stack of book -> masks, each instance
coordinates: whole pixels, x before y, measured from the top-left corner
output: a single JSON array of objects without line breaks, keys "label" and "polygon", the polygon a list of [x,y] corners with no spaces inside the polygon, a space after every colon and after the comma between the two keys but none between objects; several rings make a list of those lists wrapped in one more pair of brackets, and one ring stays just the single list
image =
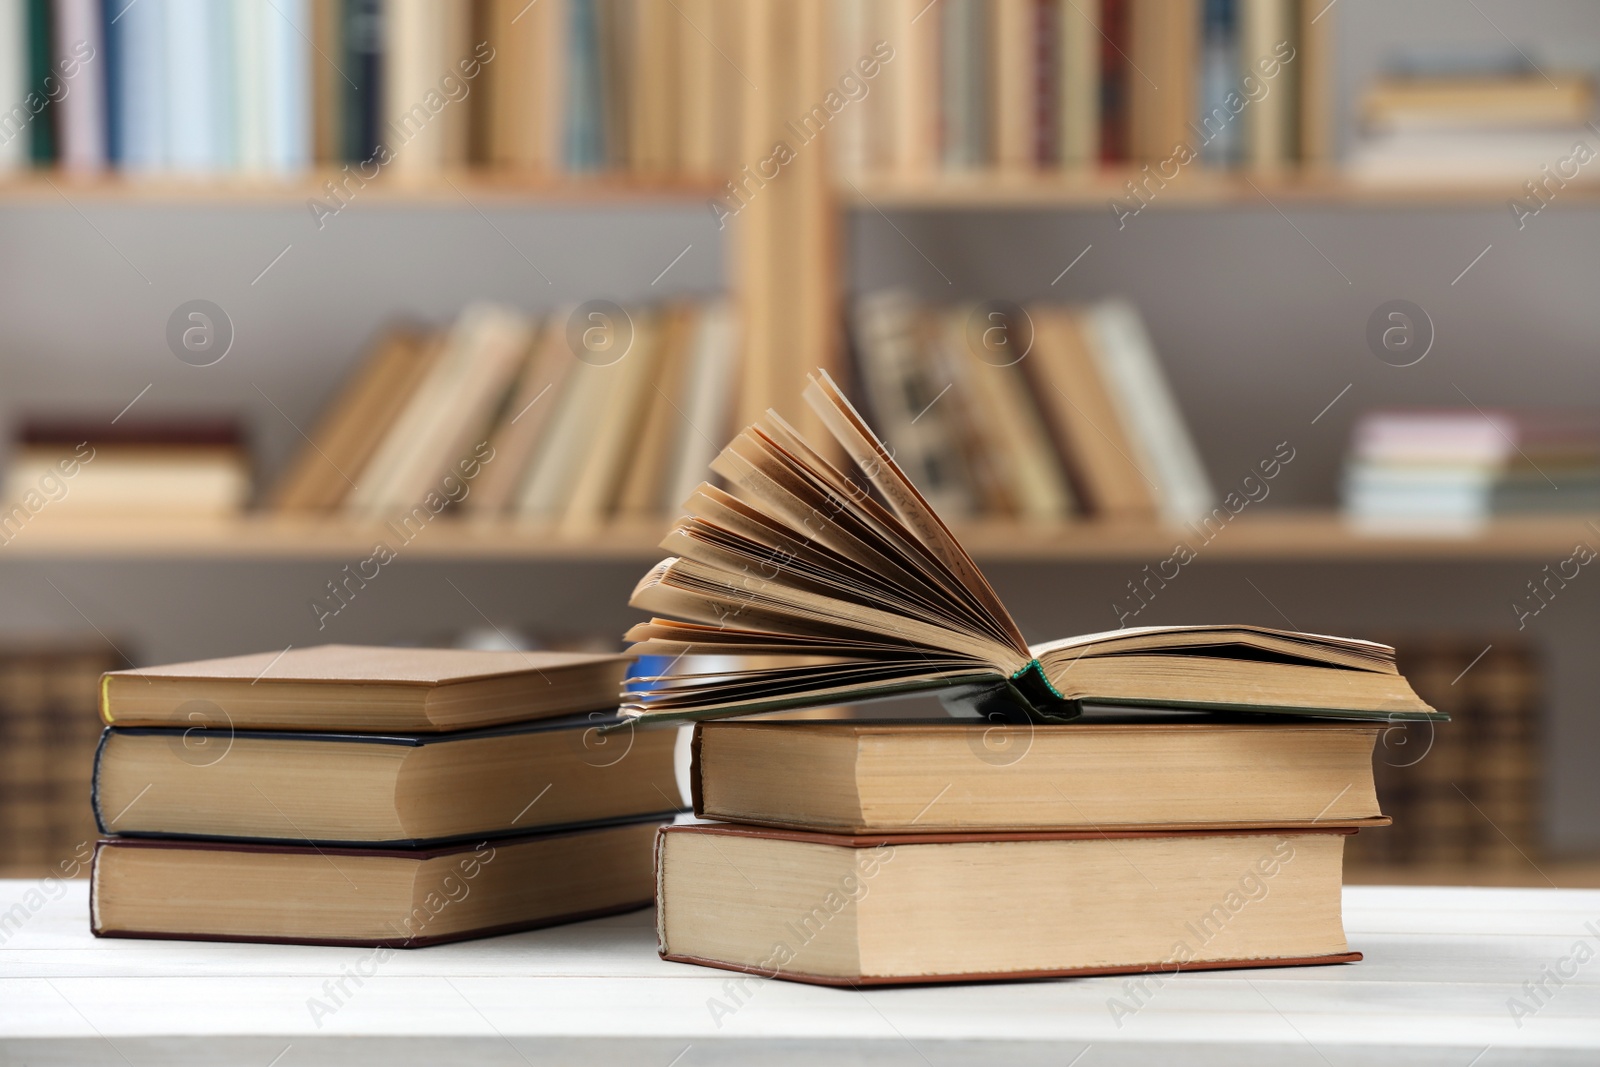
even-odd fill
[{"label": "stack of book", "polygon": [[1347,944],[1340,920],[1341,850],[1354,827],[1386,824],[1374,790],[1370,758],[1380,726],[1353,723],[1243,724],[1163,723],[1152,721],[1037,726],[906,722],[710,722],[696,726],[693,781],[696,814],[719,821],[669,826],[660,833],[658,927],[663,957],[806,981],[847,984],[943,981],[1344,962],[1361,958]]},{"label": "stack of book", "polygon": [[1353,178],[1375,182],[1486,181],[1515,183],[1523,189],[1511,203],[1518,218],[1537,211],[1573,179],[1593,183],[1594,173],[1587,167],[1600,149],[1600,138],[1590,124],[1596,101],[1590,77],[1534,69],[1520,53],[1513,53],[1505,69],[1494,71],[1442,68],[1403,72],[1379,79],[1367,91],[1362,102],[1363,131],[1348,165]]},{"label": "stack of book", "polygon": [[1345,512],[1358,524],[1383,528],[1454,526],[1470,528],[1497,515],[1600,510],[1600,421],[1584,413],[1461,410],[1381,411],[1362,417],[1354,432],[1344,480]]},{"label": "stack of book", "polygon": [[833,441],[819,448],[774,414],[738,435],[715,465],[740,496],[702,485],[662,546],[673,554],[641,579],[631,603],[662,615],[628,632],[638,654],[681,657],[685,666],[663,676],[630,678],[623,712],[643,722],[713,719],[935,691],[948,707],[991,722],[869,725],[847,722],[701,723],[694,744],[695,812],[721,822],[665,827],[658,841],[658,923],[664,957],[820,983],[911,982],[1353,961],[1339,918],[1343,838],[1358,827],[1385,824],[1373,787],[1372,748],[1385,724],[1440,717],[1397,673],[1392,647],[1365,641],[1239,625],[1145,627],[1029,645],[981,572],[855,408],[825,374],[805,394]]},{"label": "stack of book", "polygon": [[48,507],[52,515],[99,516],[132,513],[179,516],[188,518],[239,514],[249,501],[252,489],[251,464],[241,427],[235,419],[184,416],[114,419],[108,414],[103,417],[37,417],[24,419],[7,467],[5,485],[8,498],[15,502],[13,518],[22,518],[17,508],[34,515]]},{"label": "stack of book", "polygon": [[1215,499],[1202,459],[1157,351],[1137,309],[1125,299],[1104,300],[1087,306],[972,304],[943,307],[922,305],[903,290],[886,290],[861,296],[851,314],[853,367],[866,408],[900,462],[938,512],[955,519],[997,517],[1049,524],[1082,517],[1147,523],[1196,521],[1208,512]]},{"label": "stack of book", "polygon": [[401,328],[384,336],[326,410],[269,497],[269,506],[293,512],[339,512],[370,520],[395,520],[413,535],[447,507],[473,518],[514,517],[582,534],[613,518],[659,517],[697,482],[714,450],[705,434],[720,438],[730,429],[737,385],[734,323],[729,308],[720,302],[598,311],[567,309],[533,318],[492,304],[471,306],[443,333]]},{"label": "stack of book", "polygon": [[674,732],[598,734],[615,716],[616,695],[627,661],[619,656],[338,646],[322,646],[106,674],[100,690],[106,729],[95,765],[94,806],[104,839],[95,852],[91,902],[93,931],[100,936],[411,946],[522,929],[647,906],[652,894],[651,841],[657,826],[680,806],[673,761]]}]

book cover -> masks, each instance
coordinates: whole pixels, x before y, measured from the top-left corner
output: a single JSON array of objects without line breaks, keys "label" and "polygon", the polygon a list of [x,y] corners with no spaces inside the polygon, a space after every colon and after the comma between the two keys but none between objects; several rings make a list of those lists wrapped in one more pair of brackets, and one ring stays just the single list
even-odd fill
[{"label": "book cover", "polygon": [[[851,986],[995,980],[1347,963],[1363,958],[1346,941],[1340,914],[1340,870],[1346,829],[1155,833],[1141,831],[922,835],[842,835],[699,823],[663,827],[657,838],[657,928],[662,958],[814,984]],[[1059,908],[998,907],[996,884],[1021,898],[1071,902]],[[755,893],[725,873],[730,864],[764,891]]]}]

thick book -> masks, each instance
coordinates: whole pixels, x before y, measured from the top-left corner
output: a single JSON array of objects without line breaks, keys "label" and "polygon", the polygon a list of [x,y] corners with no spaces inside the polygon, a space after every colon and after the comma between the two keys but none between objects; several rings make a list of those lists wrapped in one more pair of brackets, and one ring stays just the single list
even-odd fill
[{"label": "thick book", "polygon": [[652,890],[651,841],[659,821],[644,822],[418,850],[362,849],[118,838],[98,843],[91,880],[91,927],[95,936],[407,948],[513,932],[648,907]]},{"label": "thick book", "polygon": [[1384,725],[1328,722],[1276,723],[1186,722],[1131,716],[1091,724],[1005,725],[878,721],[702,722],[694,728],[692,786],[695,814],[706,818],[831,833],[933,833],[1029,830],[1286,828],[1326,824],[1386,826],[1374,787],[1373,750]]},{"label": "thick book", "polygon": [[102,834],[182,836],[325,844],[416,846],[671,814],[680,808],[674,765],[674,732],[599,733],[616,716],[596,714],[449,734],[372,735],[161,728],[112,728],[105,731],[94,764],[93,808]]},{"label": "thick book", "polygon": [[598,654],[325,645],[112,672],[102,678],[100,710],[106,725],[181,728],[433,733],[548,718],[612,707],[629,657]]},{"label": "thick book", "polygon": [[713,465],[743,496],[701,485],[662,544],[673,555],[652,568],[633,591],[632,605],[661,615],[627,632],[639,655],[776,657],[770,662],[738,669],[719,659],[698,672],[689,658],[677,674],[631,677],[622,702],[625,715],[647,719],[715,718],[936,690],[980,715],[1055,720],[1075,719],[1088,704],[1223,710],[1387,720],[1437,716],[1398,673],[1392,647],[1368,641],[1236,624],[1132,628],[1030,645],[977,566],[831,378],[823,373],[804,393],[849,467],[842,470],[775,413],[739,434]]},{"label": "thick book", "polygon": [[[1341,866],[1345,828],[1254,833],[1101,831],[1042,833],[844,836],[705,823],[663,827],[657,842],[657,920],[661,956],[671,960],[817,984],[858,985],[992,980],[1354,962],[1362,957],[1347,945],[1341,915]],[[1025,901],[1051,901],[1051,907],[1025,906]]]}]

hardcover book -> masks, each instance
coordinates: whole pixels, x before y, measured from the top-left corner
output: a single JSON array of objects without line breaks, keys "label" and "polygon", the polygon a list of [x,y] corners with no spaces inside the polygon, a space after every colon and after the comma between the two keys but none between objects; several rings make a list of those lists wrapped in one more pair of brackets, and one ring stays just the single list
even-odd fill
[{"label": "hardcover book", "polygon": [[465,732],[402,735],[128,728],[106,729],[95,760],[93,806],[101,833],[221,838],[298,843],[417,846],[670,814],[681,808],[674,766],[675,733],[668,730],[600,734],[599,727],[616,721],[614,714],[597,714]]},{"label": "hardcover book", "polygon": [[256,730],[308,730],[362,733],[406,732],[431,733],[548,718],[614,706],[628,657],[596,654],[324,645],[107,673],[102,679],[100,709],[107,725]]},{"label": "hardcover book", "polygon": [[1362,958],[1346,944],[1341,917],[1341,865],[1345,828],[1291,831],[1152,833],[1140,831],[841,836],[705,823],[665,826],[658,835],[658,932],[662,958],[811,983],[841,985],[991,980],[1351,962]]},{"label": "hardcover book", "polygon": [[1382,725],[1342,722],[1198,722],[1171,715],[1118,717],[1092,723],[997,725],[943,721],[717,721],[697,723],[693,740],[692,785],[695,813],[706,818],[822,832],[926,834],[1033,830],[1282,828],[1327,825],[1386,826],[1374,787],[1373,750]]},{"label": "hardcover book", "polygon": [[96,849],[91,884],[91,925],[95,936],[409,947],[517,931],[646,907],[651,894],[651,840],[660,820],[419,850],[390,850],[122,838],[101,841]]}]

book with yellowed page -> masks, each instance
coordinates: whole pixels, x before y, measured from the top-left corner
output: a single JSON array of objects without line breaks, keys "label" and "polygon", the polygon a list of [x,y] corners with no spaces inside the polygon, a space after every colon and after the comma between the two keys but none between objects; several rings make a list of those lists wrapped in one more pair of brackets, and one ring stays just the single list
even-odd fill
[{"label": "book with yellowed page", "polygon": [[305,730],[365,733],[462,730],[613,708],[629,657],[603,654],[323,645],[106,673],[101,680],[100,711],[107,725],[213,730],[225,737],[232,730]]},{"label": "book with yellowed page", "polygon": [[695,725],[691,782],[695,815],[718,820],[842,834],[1124,829],[1238,829],[1387,825],[1375,791],[1372,755],[1383,725],[1351,722],[1217,722],[1204,717],[1107,716],[1093,723],[996,725],[942,721],[731,721]]},{"label": "book with yellowed page", "polygon": [[647,907],[652,893],[651,841],[660,819],[611,826],[423,849],[350,848],[122,838],[101,841],[96,849],[91,882],[91,926],[95,936],[407,948],[547,926]]},{"label": "book with yellowed page", "polygon": [[[738,435],[711,466],[736,490],[734,494],[703,483],[661,545],[671,554],[641,579],[629,602],[658,616],[629,630],[633,653],[682,659],[679,673],[629,678],[622,713],[641,720],[717,718],[937,691],[946,702],[994,718],[1068,722],[1095,705],[1381,720],[1441,718],[1398,673],[1392,647],[1375,642],[1243,625],[1202,625],[1131,628],[1030,645],[970,556],[829,376],[814,375],[804,394],[848,466],[834,466],[828,447],[809,442],[774,412]],[[760,665],[730,669],[725,658],[697,672],[693,656],[773,657]]]},{"label": "book with yellowed page", "polygon": [[1344,829],[1154,833],[1122,829],[1066,832],[846,836],[704,823],[664,826],[657,839],[658,937],[662,958],[817,984],[844,985],[948,982],[1353,962],[1362,956],[1347,944],[1340,912]]},{"label": "book with yellowed page", "polygon": [[112,728],[105,731],[95,759],[92,802],[101,833],[221,838],[303,844],[418,846],[657,816],[669,819],[680,807],[674,762],[674,731],[600,732],[615,713],[597,713],[445,734],[366,734],[159,728]]}]

